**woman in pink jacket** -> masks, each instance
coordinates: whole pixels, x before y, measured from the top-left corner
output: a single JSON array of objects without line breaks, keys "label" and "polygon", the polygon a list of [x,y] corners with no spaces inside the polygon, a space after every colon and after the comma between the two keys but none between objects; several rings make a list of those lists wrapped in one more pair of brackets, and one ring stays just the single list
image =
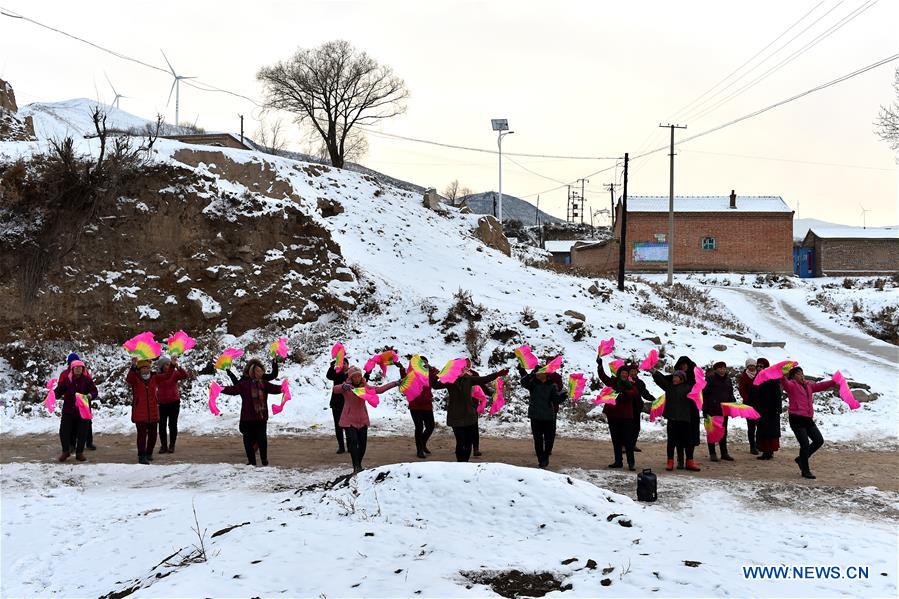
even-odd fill
[{"label": "woman in pink jacket", "polygon": [[332,394],[342,394],[344,399],[344,406],[338,423],[345,433],[347,449],[351,457],[354,475],[362,470],[362,460],[365,454],[367,446],[367,430],[370,423],[365,400],[354,393],[353,388],[364,388],[377,394],[383,393],[399,385],[400,381],[396,381],[377,387],[370,386],[364,378],[361,370],[356,366],[350,366],[347,372],[347,382],[333,386]]},{"label": "woman in pink jacket", "polygon": [[789,424],[800,445],[800,454],[795,460],[801,470],[802,477],[808,479],[816,479],[815,475],[810,471],[809,462],[810,457],[823,445],[824,440],[813,419],[813,394],[833,387],[837,384],[833,380],[811,383],[806,380],[802,368],[797,366],[790,370],[786,378],[781,379],[781,386],[788,396],[789,408]]}]

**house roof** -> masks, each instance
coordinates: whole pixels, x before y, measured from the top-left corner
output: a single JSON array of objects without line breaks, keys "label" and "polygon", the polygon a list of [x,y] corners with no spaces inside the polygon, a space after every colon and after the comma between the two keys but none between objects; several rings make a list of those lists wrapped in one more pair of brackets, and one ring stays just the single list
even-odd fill
[{"label": "house roof", "polygon": [[[674,212],[729,212],[786,213],[793,212],[780,196],[738,196],[736,198],[736,209],[730,209],[730,196],[674,196]],[[627,198],[628,212],[668,212],[669,196],[632,196]]]},{"label": "house roof", "polygon": [[594,240],[582,241],[584,240],[548,240],[544,242],[544,249],[552,253],[568,253],[575,244],[580,243],[588,243]]},{"label": "house roof", "polygon": [[824,239],[899,239],[899,228],[895,227],[877,227],[869,228],[847,227],[813,227],[809,229],[809,235],[813,234],[818,237]]}]

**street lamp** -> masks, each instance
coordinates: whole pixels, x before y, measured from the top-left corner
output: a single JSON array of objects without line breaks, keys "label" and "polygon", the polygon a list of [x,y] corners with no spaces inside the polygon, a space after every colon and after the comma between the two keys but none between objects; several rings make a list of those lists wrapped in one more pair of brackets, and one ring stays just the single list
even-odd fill
[{"label": "street lamp", "polygon": [[498,132],[498,145],[499,167],[499,175],[498,204],[497,211],[498,219],[502,226],[502,142],[502,138],[506,135],[514,133],[514,131],[508,131],[508,119],[491,119],[492,129]]}]

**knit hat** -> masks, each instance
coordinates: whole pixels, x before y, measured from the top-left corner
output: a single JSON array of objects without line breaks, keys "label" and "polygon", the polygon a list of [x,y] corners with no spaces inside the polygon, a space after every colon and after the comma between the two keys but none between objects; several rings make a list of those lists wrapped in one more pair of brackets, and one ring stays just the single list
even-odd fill
[{"label": "knit hat", "polygon": [[261,361],[256,358],[251,358],[246,364],[243,373],[246,376],[250,376],[251,371],[254,366],[258,366],[264,369],[265,367]]},{"label": "knit hat", "polygon": [[751,366],[756,368],[757,364],[757,363],[755,359],[751,358],[747,358],[745,362],[745,367],[747,368]]},{"label": "knit hat", "polygon": [[723,361],[719,361],[714,363],[713,368],[714,369],[722,368],[726,368],[726,363]]},{"label": "knit hat", "polygon": [[348,368],[347,373],[347,381],[350,381],[356,373],[357,374],[362,375],[362,370],[357,366],[353,365]]},{"label": "knit hat", "polygon": [[686,373],[682,370],[676,370],[675,372],[674,370],[672,377],[679,377],[682,381],[686,381]]},{"label": "knit hat", "polygon": [[85,366],[84,362],[79,359],[76,358],[69,363],[70,368],[81,367],[85,367]]},{"label": "knit hat", "polygon": [[760,368],[766,368],[770,366],[770,362],[765,358],[758,358],[757,361],[757,367]]},{"label": "knit hat", "polygon": [[157,362],[157,366],[161,369],[162,368],[171,362],[171,358],[168,354],[163,354],[158,358]]},{"label": "knit hat", "polygon": [[151,366],[151,361],[146,359],[141,359],[143,360],[138,360],[136,363],[136,368],[140,369]]}]

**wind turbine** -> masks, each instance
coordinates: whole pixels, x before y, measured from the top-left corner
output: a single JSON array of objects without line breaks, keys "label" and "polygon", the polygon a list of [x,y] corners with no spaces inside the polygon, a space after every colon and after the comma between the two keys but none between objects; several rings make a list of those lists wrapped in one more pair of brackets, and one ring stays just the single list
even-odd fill
[{"label": "wind turbine", "polygon": [[859,205],[861,209],[863,221],[863,229],[866,229],[866,213],[872,210],[868,209],[865,209],[863,205],[860,202]]},{"label": "wind turbine", "polygon": [[173,90],[175,94],[175,126],[179,126],[179,101],[180,81],[186,79],[192,79],[197,78],[192,76],[181,76],[177,74],[171,64],[168,60],[165,54],[161,51],[166,62],[173,77],[173,84],[170,90],[170,93],[166,105],[168,106],[171,100]]},{"label": "wind turbine", "polygon": [[104,71],[104,75],[112,90],[114,94],[114,98],[112,103],[116,109],[119,109],[119,102],[120,98],[127,98],[127,96],[122,95],[117,92],[107,74]]}]

